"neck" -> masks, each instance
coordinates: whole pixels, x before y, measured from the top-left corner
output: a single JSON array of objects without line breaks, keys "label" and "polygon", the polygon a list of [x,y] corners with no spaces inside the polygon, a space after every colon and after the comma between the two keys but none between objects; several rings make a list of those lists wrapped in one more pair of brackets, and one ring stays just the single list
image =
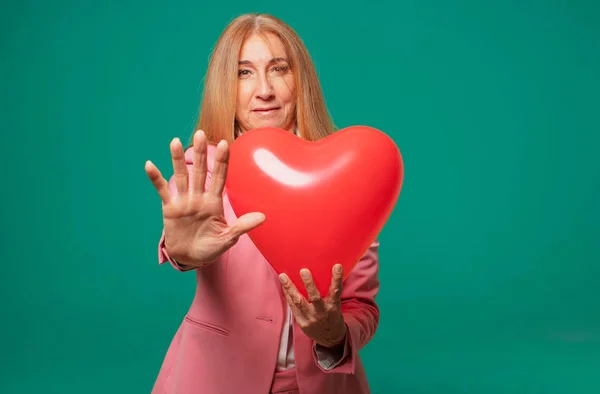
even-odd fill
[{"label": "neck", "polygon": [[[239,137],[242,134],[248,130],[242,130],[240,127],[236,126],[234,130],[234,139]],[[291,126],[293,127],[288,128],[287,131],[298,136],[300,136],[299,131],[296,125],[295,124]]]}]

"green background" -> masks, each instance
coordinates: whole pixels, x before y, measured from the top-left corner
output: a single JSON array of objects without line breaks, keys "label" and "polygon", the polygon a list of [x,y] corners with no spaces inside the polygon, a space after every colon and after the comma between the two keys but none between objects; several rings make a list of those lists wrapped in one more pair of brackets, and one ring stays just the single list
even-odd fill
[{"label": "green background", "polygon": [[317,1],[287,2],[263,1],[259,9],[241,1],[206,3],[191,1],[170,4],[166,1],[92,2],[69,1],[4,3],[0,18],[2,91],[1,95],[2,231],[0,393],[149,393],[168,345],[193,296],[195,277],[157,264],[157,245],[162,223],[159,200],[144,172],[144,160],[151,159],[170,177],[169,143],[176,135],[187,142],[195,122],[209,53],[224,26],[241,12],[270,12],[291,24],[303,38],[316,63],[330,110],[338,127],[367,123],[388,133],[400,147],[405,161],[405,181],[398,205],[381,235],[381,323],[378,333],[362,353],[374,393],[600,393],[600,179],[596,153],[600,128],[600,13],[593,1],[417,1],[393,5]]}]

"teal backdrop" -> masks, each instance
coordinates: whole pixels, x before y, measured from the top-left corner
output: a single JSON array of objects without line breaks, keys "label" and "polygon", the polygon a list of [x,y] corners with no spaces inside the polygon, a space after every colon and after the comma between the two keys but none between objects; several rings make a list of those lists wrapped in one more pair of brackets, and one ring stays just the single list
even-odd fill
[{"label": "teal backdrop", "polygon": [[225,2],[109,1],[32,1],[5,3],[0,16],[2,89],[1,94],[2,230],[0,393],[149,393],[169,343],[194,294],[194,275],[157,265],[157,246],[162,224],[160,202],[144,171],[144,162],[150,158],[170,177],[169,141],[176,136],[187,142],[196,119],[208,57],[217,37],[228,22],[241,13],[259,11],[275,14],[297,30],[314,58],[332,116],[339,127],[360,124],[376,127],[390,135],[401,149],[405,162],[405,183],[396,208],[381,234],[380,329],[362,354],[374,393],[600,393],[600,179],[597,155],[600,127],[600,7],[592,1],[422,1],[384,2],[262,1],[259,8],[238,0]]}]

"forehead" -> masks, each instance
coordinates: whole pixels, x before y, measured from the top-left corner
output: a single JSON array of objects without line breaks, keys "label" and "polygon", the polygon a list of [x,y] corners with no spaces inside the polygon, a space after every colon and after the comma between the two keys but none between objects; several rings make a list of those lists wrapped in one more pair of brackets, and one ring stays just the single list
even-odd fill
[{"label": "forehead", "polygon": [[285,47],[279,37],[271,33],[267,33],[266,35],[259,36],[261,35],[254,34],[247,38],[243,44],[240,53],[240,61],[247,60],[253,62],[258,62],[263,61],[267,62],[274,58],[285,58],[286,54]]}]

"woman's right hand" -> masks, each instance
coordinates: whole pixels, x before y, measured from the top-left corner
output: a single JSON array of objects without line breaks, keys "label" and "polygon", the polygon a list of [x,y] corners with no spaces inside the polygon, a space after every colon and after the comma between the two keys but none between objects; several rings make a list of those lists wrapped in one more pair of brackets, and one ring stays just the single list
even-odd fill
[{"label": "woman's right hand", "polygon": [[190,175],[185,160],[185,155],[181,142],[175,138],[170,145],[174,172],[173,179],[177,193],[171,193],[169,184],[155,165],[151,161],[146,161],[145,170],[162,201],[163,220],[165,239],[165,247],[169,256],[185,266],[196,268],[215,262],[221,255],[235,244],[240,236],[263,223],[265,219],[264,214],[257,212],[246,214],[240,217],[229,227],[224,216],[223,193],[226,181],[229,153],[227,141],[222,141],[217,145],[210,184],[207,191],[205,187],[207,174],[207,142],[204,132],[200,130],[195,133],[193,143],[193,162]]}]

